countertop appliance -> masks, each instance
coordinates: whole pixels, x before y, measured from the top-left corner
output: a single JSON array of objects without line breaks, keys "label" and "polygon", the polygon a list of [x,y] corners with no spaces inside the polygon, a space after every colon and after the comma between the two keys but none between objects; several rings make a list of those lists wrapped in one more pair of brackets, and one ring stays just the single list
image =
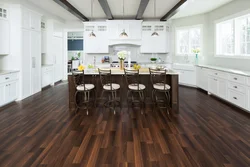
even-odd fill
[{"label": "countertop appliance", "polygon": [[[120,67],[120,62],[118,61],[113,61],[110,65],[110,67]],[[138,64],[137,63],[136,61],[131,61],[131,63],[130,67],[133,67],[134,64]],[[124,67],[128,67],[128,61],[124,61]]]}]

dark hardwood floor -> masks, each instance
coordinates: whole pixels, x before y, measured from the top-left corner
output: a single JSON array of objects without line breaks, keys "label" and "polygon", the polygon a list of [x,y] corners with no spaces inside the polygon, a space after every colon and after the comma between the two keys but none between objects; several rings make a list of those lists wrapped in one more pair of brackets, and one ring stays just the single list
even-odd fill
[{"label": "dark hardwood floor", "polygon": [[76,115],[70,115],[68,111],[68,92],[67,84],[60,84],[53,88],[49,88],[19,103],[10,104],[0,110],[0,166],[12,167],[19,167],[24,166],[28,167],[39,166],[68,167],[89,166],[106,167],[110,166],[119,167],[147,166],[152,167],[164,167],[173,166],[180,167],[184,166],[193,167],[199,166],[206,167],[215,167],[219,166],[232,167],[250,167],[250,117],[225,104],[199,90],[184,87],[180,87],[180,115],[171,115],[171,119],[167,119],[167,112],[152,112],[148,107],[145,115],[141,115],[139,111],[123,108],[121,112],[116,115],[102,108],[99,108],[86,117],[85,112],[80,112]]}]

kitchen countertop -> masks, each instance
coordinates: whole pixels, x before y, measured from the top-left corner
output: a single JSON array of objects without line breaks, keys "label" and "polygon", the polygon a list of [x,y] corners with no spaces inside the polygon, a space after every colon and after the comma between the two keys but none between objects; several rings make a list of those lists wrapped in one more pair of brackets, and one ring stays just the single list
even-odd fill
[{"label": "kitchen countertop", "polygon": [[[111,74],[114,75],[124,75],[124,71],[119,69],[120,68],[102,68],[105,69],[111,69]],[[99,75],[98,70],[96,69],[85,69],[84,71],[85,73],[83,74],[88,75]],[[141,68],[139,71],[140,74],[143,75],[149,75],[149,69],[147,68]],[[172,70],[169,71],[165,74],[172,75],[179,75],[179,73]],[[72,75],[72,73],[68,73],[68,75]]]},{"label": "kitchen countertop", "polygon": [[20,71],[17,70],[0,70],[0,75],[11,74],[12,73],[16,73]]},{"label": "kitchen countertop", "polygon": [[208,65],[197,65],[198,67],[202,67],[206,68],[213,69],[225,72],[227,72],[240,75],[246,76],[250,77],[250,71],[245,71],[234,69],[225,68],[216,66]]}]

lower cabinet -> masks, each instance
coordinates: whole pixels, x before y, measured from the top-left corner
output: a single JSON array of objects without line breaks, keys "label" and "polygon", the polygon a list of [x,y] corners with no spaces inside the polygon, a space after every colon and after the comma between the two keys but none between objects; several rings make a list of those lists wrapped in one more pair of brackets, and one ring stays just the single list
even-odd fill
[{"label": "lower cabinet", "polygon": [[225,99],[227,98],[227,81],[223,79],[218,79],[218,96]]},{"label": "lower cabinet", "polygon": [[195,71],[187,70],[183,70],[175,69],[175,71],[179,73],[179,83],[185,85],[196,86],[196,75]]},{"label": "lower cabinet", "polygon": [[47,86],[53,83],[53,68],[52,66],[50,67],[43,67],[42,70],[42,88]]},{"label": "lower cabinet", "polygon": [[14,81],[2,83],[0,86],[0,106],[2,106],[11,102],[15,101],[18,97],[18,80],[14,80]]},{"label": "lower cabinet", "polygon": [[209,92],[218,96],[225,99],[227,98],[227,81],[223,79],[215,77],[209,75],[208,80],[208,90]]},{"label": "lower cabinet", "polygon": [[208,92],[212,93],[216,95],[218,94],[218,79],[214,77],[210,76],[208,78]]},{"label": "lower cabinet", "polygon": [[246,95],[237,91],[230,89],[228,89],[228,100],[232,103],[240,107],[245,108],[246,108]]},{"label": "lower cabinet", "polygon": [[208,69],[201,67],[197,67],[196,69],[197,87],[202,88],[200,89],[208,90]]},{"label": "lower cabinet", "polygon": [[250,112],[250,87],[248,87],[247,92],[247,106],[246,107],[249,112]]}]

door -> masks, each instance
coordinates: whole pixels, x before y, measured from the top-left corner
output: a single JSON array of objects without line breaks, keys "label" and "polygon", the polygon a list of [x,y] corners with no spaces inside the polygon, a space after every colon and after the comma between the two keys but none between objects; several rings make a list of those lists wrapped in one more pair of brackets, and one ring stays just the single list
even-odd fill
[{"label": "door", "polygon": [[31,95],[31,34],[29,30],[23,29],[22,32],[22,75],[22,82],[21,86],[22,92],[22,98],[25,98]]},{"label": "door", "polygon": [[224,99],[227,99],[227,84],[226,80],[222,79],[218,79],[218,96]]},{"label": "door", "polygon": [[208,79],[208,90],[209,92],[214,94],[217,95],[218,93],[218,82],[217,78],[216,78],[209,76]]},{"label": "door", "polygon": [[40,33],[35,31],[31,31],[31,51],[31,82],[32,94],[34,94],[40,91],[41,91],[41,56],[41,35]]},{"label": "door", "polygon": [[3,85],[0,85],[0,106],[2,106],[5,102],[5,84],[1,84]]},{"label": "door", "polygon": [[9,40],[10,36],[9,29],[9,22],[6,20],[1,20],[0,18],[0,55],[5,55],[9,54],[9,45],[10,41]]},{"label": "door", "polygon": [[53,49],[54,55],[54,82],[57,82],[63,79],[63,42],[62,38],[58,37],[53,37],[53,45],[54,51]]}]

